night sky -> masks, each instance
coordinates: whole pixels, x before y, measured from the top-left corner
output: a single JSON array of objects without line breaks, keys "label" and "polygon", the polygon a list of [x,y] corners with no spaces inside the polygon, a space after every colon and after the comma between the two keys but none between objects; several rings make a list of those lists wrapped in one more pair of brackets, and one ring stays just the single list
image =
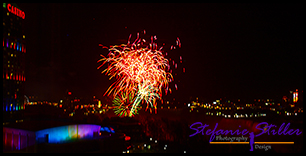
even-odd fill
[{"label": "night sky", "polygon": [[[144,38],[149,38],[153,35],[157,35],[157,41],[167,45],[174,44],[177,37],[181,40],[182,48],[169,52],[171,58],[179,60],[179,56],[183,56],[183,64],[179,68],[186,67],[186,72],[176,71],[177,75],[173,77],[178,85],[179,90],[173,92],[172,98],[187,99],[198,96],[203,99],[210,100],[226,97],[230,99],[280,98],[296,88],[303,89],[303,4],[180,4],[83,4],[24,4],[16,3],[26,14],[24,22],[27,46],[26,67],[26,95],[31,96],[36,95],[42,100],[60,100],[68,90],[72,92],[74,96],[83,97],[95,95],[101,98],[112,81],[98,70],[100,54],[108,54],[107,50],[100,48],[99,43],[108,46],[127,42],[130,33],[134,40],[137,33],[146,30],[147,34]],[[171,51],[168,47],[163,49]]]}]

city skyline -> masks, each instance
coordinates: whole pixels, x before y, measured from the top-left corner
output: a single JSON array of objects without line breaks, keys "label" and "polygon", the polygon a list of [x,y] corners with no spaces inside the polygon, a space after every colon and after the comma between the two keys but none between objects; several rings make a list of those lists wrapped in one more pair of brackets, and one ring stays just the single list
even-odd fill
[{"label": "city skyline", "polygon": [[201,97],[208,100],[227,97],[228,98],[252,99],[261,98],[280,98],[292,90],[298,89],[303,90],[303,72],[302,17],[302,8],[297,4],[291,5],[275,4],[148,4],[75,4],[19,4],[28,15],[25,19],[25,31],[27,39],[28,49],[27,57],[26,72],[28,78],[26,84],[26,94],[40,97],[46,100],[58,100],[69,90],[77,97],[94,95],[101,98],[111,83],[106,76],[96,69],[99,65],[97,62],[101,54],[106,54],[106,51],[101,49],[98,44],[110,45],[125,43],[130,33],[134,38],[137,32],[146,30],[147,36],[156,35],[159,42],[167,44],[179,37],[183,47],[172,53],[174,57],[182,56],[186,72],[175,77],[175,81],[179,81],[178,86],[178,91],[174,91],[172,96],[178,98]]},{"label": "city skyline", "polygon": [[3,153],[10,153],[89,153],[229,153],[235,152],[275,153],[303,153],[303,4],[255,4],[155,3],[122,4],[118,3],[3,3]]}]

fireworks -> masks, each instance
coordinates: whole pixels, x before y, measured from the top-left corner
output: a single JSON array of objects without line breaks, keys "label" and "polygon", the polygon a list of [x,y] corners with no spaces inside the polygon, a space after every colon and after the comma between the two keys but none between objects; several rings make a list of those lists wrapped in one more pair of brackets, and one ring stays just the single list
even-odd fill
[{"label": "fireworks", "polygon": [[[109,50],[108,57],[101,56],[103,57],[97,62],[102,62],[98,69],[102,67],[106,63],[108,63],[108,67],[101,72],[109,76],[109,79],[115,78],[116,80],[108,89],[105,94],[114,96],[113,104],[115,113],[119,115],[130,116],[130,117],[137,113],[142,102],[144,102],[149,106],[156,109],[156,99],[162,99],[162,88],[169,88],[169,82],[173,82],[173,77],[171,73],[169,62],[162,50],[164,47],[158,47],[157,43],[153,42],[158,38],[155,36],[151,36],[150,42],[146,42],[146,40],[139,37],[139,33],[137,33],[137,38],[132,43],[130,42],[131,36],[130,34],[127,44],[116,45],[108,47],[101,45],[100,46]],[[175,44],[180,47],[182,46],[178,37]],[[173,59],[172,63],[177,69],[177,64],[175,64]],[[171,49],[174,48],[177,46],[171,46]],[[179,60],[182,60],[181,56]],[[175,86],[177,90],[177,85],[175,85]],[[144,35],[145,31],[143,31]]]},{"label": "fireworks", "polygon": [[118,95],[114,98],[113,103],[114,109],[114,113],[120,116],[129,116],[127,115],[132,116],[136,114],[137,114],[137,113],[139,109],[139,107],[133,108],[137,110],[135,111],[131,111],[133,105],[132,105],[134,100],[132,96],[130,95],[128,96],[124,93],[120,94],[122,95]]}]

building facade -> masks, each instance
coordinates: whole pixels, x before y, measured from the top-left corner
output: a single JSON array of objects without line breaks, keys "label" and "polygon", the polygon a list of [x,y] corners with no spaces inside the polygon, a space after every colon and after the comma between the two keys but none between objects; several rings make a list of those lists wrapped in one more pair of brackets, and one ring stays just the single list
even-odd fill
[{"label": "building facade", "polygon": [[4,120],[13,116],[18,113],[18,111],[25,109],[24,97],[24,93],[25,89],[24,84],[26,79],[25,76],[25,62],[26,44],[24,31],[24,27],[25,13],[14,3],[3,3],[3,116]]}]

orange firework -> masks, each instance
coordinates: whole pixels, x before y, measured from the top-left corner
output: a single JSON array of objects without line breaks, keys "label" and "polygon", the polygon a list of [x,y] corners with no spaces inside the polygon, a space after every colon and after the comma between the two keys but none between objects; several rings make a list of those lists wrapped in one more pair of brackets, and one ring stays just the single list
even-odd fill
[{"label": "orange firework", "polygon": [[[133,105],[130,107],[131,109],[127,115],[131,116],[136,113],[137,108],[144,99],[146,103],[149,104],[156,109],[156,98],[162,98],[162,88],[168,88],[169,82],[173,81],[173,77],[170,71],[169,73],[170,68],[169,61],[164,57],[163,50],[162,52],[163,47],[158,47],[157,43],[153,42],[158,39],[155,35],[151,37],[151,42],[147,44],[146,40],[139,37],[139,33],[137,33],[137,39],[132,43],[130,42],[131,34],[129,37],[127,44],[116,45],[108,47],[101,45],[103,48],[107,48],[109,51],[108,57],[101,56],[103,57],[97,62],[103,62],[98,68],[102,67],[107,61],[108,67],[101,72],[111,77],[108,79],[116,78],[116,80],[108,89],[105,94],[111,95],[112,94],[114,98],[120,93],[124,93],[127,95],[134,97]],[[180,48],[181,45],[179,40],[177,37],[177,44]],[[116,101],[120,101],[118,98]]]}]

